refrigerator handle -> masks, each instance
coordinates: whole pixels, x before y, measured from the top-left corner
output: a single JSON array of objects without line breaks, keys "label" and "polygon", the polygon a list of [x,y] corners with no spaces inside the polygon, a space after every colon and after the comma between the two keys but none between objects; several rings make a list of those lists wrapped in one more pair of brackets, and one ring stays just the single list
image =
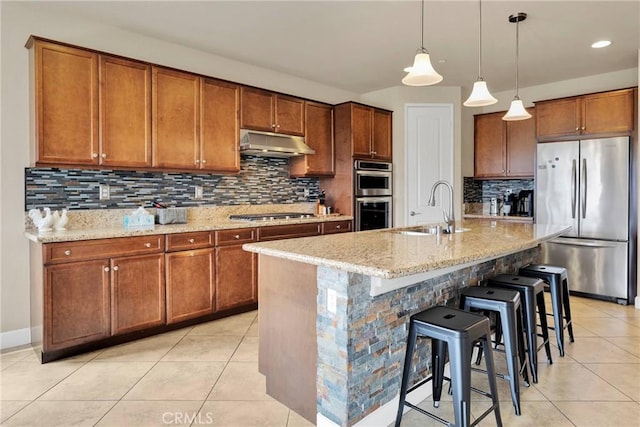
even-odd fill
[{"label": "refrigerator handle", "polygon": [[572,163],[571,182],[571,197],[572,215],[572,219],[575,219],[576,215],[576,200],[577,182],[576,159],[573,159]]},{"label": "refrigerator handle", "polygon": [[586,217],[587,194],[587,167],[586,158],[582,158],[582,167],[581,174],[582,172],[581,180],[582,192],[581,196],[582,206],[582,218],[585,219]]}]

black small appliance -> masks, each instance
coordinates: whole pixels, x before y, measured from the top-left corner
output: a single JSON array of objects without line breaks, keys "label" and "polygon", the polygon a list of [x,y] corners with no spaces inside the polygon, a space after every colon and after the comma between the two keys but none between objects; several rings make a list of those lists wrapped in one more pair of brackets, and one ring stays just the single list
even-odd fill
[{"label": "black small appliance", "polygon": [[517,211],[517,215],[524,216],[528,216],[532,217],[534,210],[534,203],[533,190],[523,190],[518,193]]}]

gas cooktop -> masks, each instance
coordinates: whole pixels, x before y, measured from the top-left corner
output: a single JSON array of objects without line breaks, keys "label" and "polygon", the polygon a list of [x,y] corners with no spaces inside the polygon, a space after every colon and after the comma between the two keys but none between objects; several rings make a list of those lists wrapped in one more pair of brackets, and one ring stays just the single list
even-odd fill
[{"label": "gas cooktop", "polygon": [[246,221],[268,221],[273,220],[292,219],[296,219],[311,218],[315,216],[314,214],[299,212],[279,212],[275,213],[247,214],[230,215],[229,220]]}]

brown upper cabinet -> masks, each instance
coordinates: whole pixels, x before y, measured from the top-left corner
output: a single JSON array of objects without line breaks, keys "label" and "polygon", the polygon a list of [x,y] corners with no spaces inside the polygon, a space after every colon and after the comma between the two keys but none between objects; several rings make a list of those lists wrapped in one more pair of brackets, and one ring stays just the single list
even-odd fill
[{"label": "brown upper cabinet", "polygon": [[347,120],[340,120],[341,126],[339,130],[336,126],[336,134],[350,141],[352,153],[352,157],[357,158],[377,159],[390,161],[392,158],[392,145],[391,126],[392,112],[354,103],[345,103],[336,107],[336,113],[344,116]]},{"label": "brown upper cabinet", "polygon": [[100,164],[107,166],[151,167],[151,66],[144,63],[105,56],[100,56]]},{"label": "brown upper cabinet", "polygon": [[292,157],[290,160],[290,175],[293,177],[316,176],[333,176],[335,173],[335,160],[333,130],[333,109],[331,105],[307,101],[306,104],[306,116],[305,143],[315,150],[315,154],[302,156]]},{"label": "brown upper cabinet", "polygon": [[535,117],[536,111],[532,108],[527,109],[533,118],[520,121],[503,121],[504,112],[475,115],[474,138],[474,152],[475,160],[474,164],[475,170],[473,175],[477,178],[517,178],[534,177],[534,159],[536,146],[535,129]]},{"label": "brown upper cabinet", "polygon": [[304,136],[305,126],[305,101],[297,98],[285,95],[273,93],[265,90],[243,86],[241,89],[241,104],[240,127],[244,129],[281,133],[289,135]]},{"label": "brown upper cabinet", "polygon": [[31,48],[34,64],[34,76],[36,124],[36,164],[99,165],[98,90],[98,55],[88,51],[37,40],[32,38],[27,46]]},{"label": "brown upper cabinet", "polygon": [[204,78],[191,74],[153,66],[153,166],[159,168],[235,172],[239,171],[239,130],[237,122],[237,114],[239,105],[238,86],[212,79]]},{"label": "brown upper cabinet", "polygon": [[586,135],[591,136],[626,134],[632,131],[634,127],[634,88],[619,90],[560,99],[536,102],[537,120],[537,139],[541,142],[573,138]]}]

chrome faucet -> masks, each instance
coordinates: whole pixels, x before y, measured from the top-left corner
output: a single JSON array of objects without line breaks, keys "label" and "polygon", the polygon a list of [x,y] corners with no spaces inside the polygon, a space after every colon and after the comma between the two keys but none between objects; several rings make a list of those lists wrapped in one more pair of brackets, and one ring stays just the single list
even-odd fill
[{"label": "chrome faucet", "polygon": [[445,180],[438,180],[433,184],[428,202],[428,206],[435,206],[435,191],[439,185],[444,185],[448,188],[449,192],[449,197],[450,201],[448,214],[443,208],[443,214],[444,220],[447,224],[446,233],[455,233],[455,222],[454,211],[453,202],[454,204],[453,187]]}]

